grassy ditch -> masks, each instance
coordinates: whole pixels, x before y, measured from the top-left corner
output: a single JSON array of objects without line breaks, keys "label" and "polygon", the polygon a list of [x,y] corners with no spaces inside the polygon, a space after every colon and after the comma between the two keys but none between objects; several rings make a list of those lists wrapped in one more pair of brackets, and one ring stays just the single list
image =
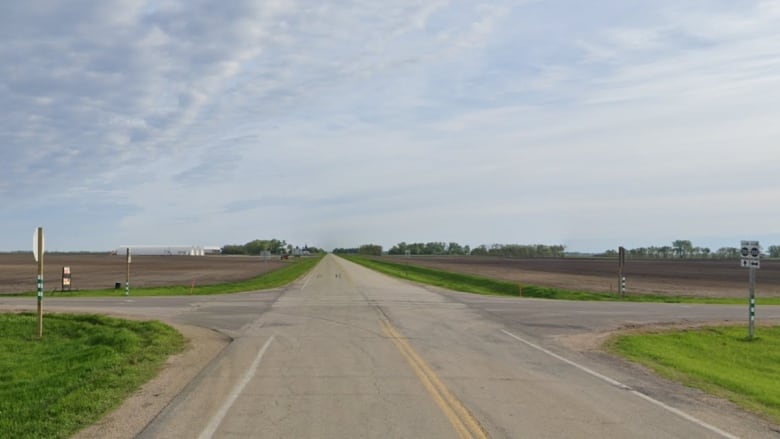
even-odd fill
[{"label": "grassy ditch", "polygon": [[0,436],[18,438],[64,438],[97,421],[106,413],[116,407],[141,385],[156,375],[169,355],[182,351],[186,343],[182,335],[169,326],[154,321],[144,322],[123,320],[94,315],[49,314],[46,318],[46,325],[43,340],[36,339],[37,317],[33,314],[0,314],[0,424]]},{"label": "grassy ditch", "polygon": [[776,423],[780,423],[780,371],[780,326],[756,328],[756,337],[752,340],[747,340],[747,329],[743,326],[726,326],[677,331],[623,335],[616,336],[608,342],[607,346],[610,351],[647,366],[663,376],[728,399],[746,409],[765,415]]},{"label": "grassy ditch", "polygon": [[[301,258],[290,262],[285,266],[249,280],[212,285],[205,285],[199,286],[183,285],[160,287],[133,287],[131,279],[130,296],[165,296],[188,295],[215,295],[260,290],[281,287],[294,281],[312,269],[323,257],[314,258]],[[103,290],[83,290],[59,293],[51,297],[94,297],[109,296],[113,297],[125,294],[123,289],[119,290],[113,289],[105,289]],[[35,296],[35,292],[26,292],[14,296]]]},{"label": "grassy ditch", "polygon": [[[617,293],[606,293],[568,290],[559,288],[522,285],[512,282],[459,273],[445,271],[408,264],[383,261],[376,258],[369,258],[351,255],[339,255],[346,259],[374,270],[388,275],[421,283],[438,286],[452,290],[479,294],[513,296],[563,300],[612,301],[671,303],[730,304],[746,304],[746,299],[730,298],[656,295],[645,294],[639,295],[628,295],[622,298]],[[780,297],[756,299],[758,304],[771,305],[780,305]]]},{"label": "grassy ditch", "polygon": [[382,273],[392,276],[426,284],[433,285],[453,290],[481,294],[516,296],[520,295],[520,288],[518,284],[471,275],[443,271],[412,265],[398,264],[355,256],[341,256],[346,259]]}]

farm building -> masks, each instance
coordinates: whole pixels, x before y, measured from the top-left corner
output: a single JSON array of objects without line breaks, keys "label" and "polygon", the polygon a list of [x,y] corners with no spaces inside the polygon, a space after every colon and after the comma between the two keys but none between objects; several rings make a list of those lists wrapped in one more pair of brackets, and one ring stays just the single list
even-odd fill
[{"label": "farm building", "polygon": [[129,247],[132,255],[162,255],[185,256],[203,256],[207,254],[220,254],[222,250],[218,247],[208,246],[206,247],[200,246],[164,245],[123,245],[116,249],[115,255],[126,255]]}]

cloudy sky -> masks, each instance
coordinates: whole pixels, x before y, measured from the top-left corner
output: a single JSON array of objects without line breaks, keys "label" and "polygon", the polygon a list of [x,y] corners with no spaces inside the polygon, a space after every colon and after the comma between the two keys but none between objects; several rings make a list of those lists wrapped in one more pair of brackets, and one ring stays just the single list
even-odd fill
[{"label": "cloudy sky", "polygon": [[398,242],[456,241],[462,244],[521,243],[565,244],[572,251],[669,244],[673,239],[688,239],[704,247],[737,246],[739,239],[761,239],[763,244],[780,244],[780,3],[776,1],[479,1],[437,0],[350,1],[35,0],[0,3],[0,250],[30,249],[35,226],[45,227],[47,250],[109,250],[125,244],[221,245],[274,238],[331,249],[373,242],[388,247]]}]

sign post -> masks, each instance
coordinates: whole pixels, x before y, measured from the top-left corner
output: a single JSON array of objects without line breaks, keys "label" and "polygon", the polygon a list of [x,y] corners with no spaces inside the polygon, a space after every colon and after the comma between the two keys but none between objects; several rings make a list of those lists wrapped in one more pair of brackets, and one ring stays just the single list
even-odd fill
[{"label": "sign post", "polygon": [[619,297],[623,298],[626,292],[625,289],[626,285],[625,284],[626,279],[624,274],[625,260],[625,248],[620,245],[618,255],[619,276],[618,283]]},{"label": "sign post", "polygon": [[749,331],[748,338],[752,340],[754,338],[755,326],[755,294],[756,270],[760,268],[760,246],[758,241],[741,241],[741,248],[740,252],[742,257],[741,266],[749,269]]},{"label": "sign post", "polygon": [[33,249],[34,257],[38,264],[37,285],[37,308],[38,338],[41,339],[43,330],[43,279],[44,257],[44,233],[42,227],[38,227],[33,237]]},{"label": "sign post", "polygon": [[130,265],[132,261],[131,255],[131,251],[130,247],[128,247],[126,256],[127,260],[127,270],[126,277],[125,292],[125,296],[129,296],[130,288]]}]

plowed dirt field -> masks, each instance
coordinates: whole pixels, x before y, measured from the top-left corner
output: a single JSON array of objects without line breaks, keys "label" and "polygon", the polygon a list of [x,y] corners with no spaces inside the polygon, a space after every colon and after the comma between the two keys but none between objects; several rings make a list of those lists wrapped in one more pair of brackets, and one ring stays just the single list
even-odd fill
[{"label": "plowed dirt field", "polygon": [[[423,257],[383,256],[382,259],[398,263],[405,263],[511,281],[521,284],[554,287],[576,290],[604,292],[617,292],[618,272],[617,259],[585,258],[553,258],[517,259],[469,256],[461,257],[441,257],[437,256]],[[630,260],[626,262],[625,272],[628,294],[657,294],[726,297],[748,297],[748,270],[740,267],[738,260]],[[761,267],[757,272],[757,296],[780,296],[780,260],[761,260]]]},{"label": "plowed dirt field", "polygon": [[[277,258],[269,259],[251,256],[140,256],[133,256],[130,267],[131,287],[167,286],[178,285],[207,285],[249,279],[280,267],[286,263]],[[66,266],[70,267],[72,275],[72,289],[113,289],[118,281],[123,289],[127,271],[126,257],[107,254],[46,254],[44,260],[44,290],[48,292],[61,289],[62,269]],[[0,254],[0,294],[30,291],[36,290],[37,263],[34,261],[32,253]]]}]

